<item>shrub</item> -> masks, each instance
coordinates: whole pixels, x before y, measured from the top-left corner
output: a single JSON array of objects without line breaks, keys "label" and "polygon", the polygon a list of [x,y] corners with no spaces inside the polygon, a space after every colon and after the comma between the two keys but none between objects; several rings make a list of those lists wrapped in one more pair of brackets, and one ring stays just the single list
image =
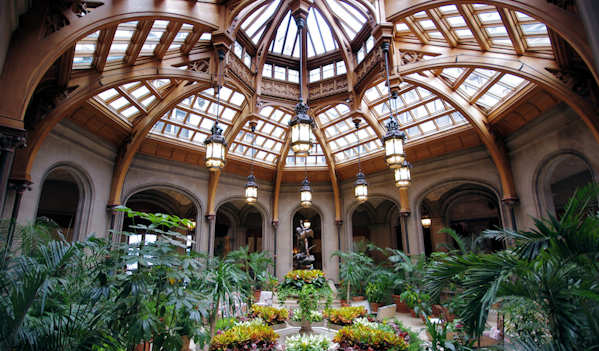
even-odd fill
[{"label": "shrub", "polygon": [[283,323],[289,318],[289,313],[287,309],[281,308],[281,309],[273,307],[267,306],[253,305],[250,312],[250,318],[259,318],[263,320],[266,324],[271,325]]},{"label": "shrub", "polygon": [[210,346],[210,351],[226,351],[255,350],[272,351],[276,350],[276,343],[278,336],[271,327],[264,324],[256,323],[247,322],[240,323],[225,332],[219,331],[214,337]]},{"label": "shrub", "polygon": [[230,329],[234,326],[235,326],[237,322],[236,318],[232,317],[230,318],[223,318],[216,321],[215,329],[217,330],[224,331]]},{"label": "shrub", "polygon": [[350,325],[357,318],[366,316],[367,312],[363,306],[352,306],[350,307],[343,307],[336,309],[331,309],[325,310],[324,315],[331,323],[339,325]]},{"label": "shrub", "polygon": [[287,351],[323,351],[328,350],[332,343],[323,335],[296,335],[289,337],[285,340]]},{"label": "shrub", "polygon": [[326,279],[324,273],[319,270],[294,270],[287,273],[283,281],[279,287],[279,300],[283,301],[290,296],[297,296],[305,285],[313,286],[317,290],[331,290],[326,283]]},{"label": "shrub", "polygon": [[347,326],[338,331],[333,341],[339,344],[339,349],[349,351],[403,351],[408,350],[408,345],[405,340],[397,335],[393,332],[384,330],[384,329],[364,324],[356,324],[351,326]]}]

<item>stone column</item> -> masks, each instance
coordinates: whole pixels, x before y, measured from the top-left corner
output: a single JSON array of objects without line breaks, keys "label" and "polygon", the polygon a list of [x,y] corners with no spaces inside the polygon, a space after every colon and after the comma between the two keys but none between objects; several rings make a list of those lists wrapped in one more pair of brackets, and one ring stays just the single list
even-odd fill
[{"label": "stone column", "polygon": [[22,148],[26,146],[25,131],[4,127],[0,127],[0,215],[3,211],[5,206],[6,196],[8,188],[9,178],[11,173],[15,150],[18,148]]},{"label": "stone column", "polygon": [[3,264],[6,260],[7,254],[11,251],[19,211],[23,193],[27,190],[31,190],[31,182],[26,180],[11,180],[9,183],[9,189],[15,191],[15,195],[7,236],[6,246],[3,252],[2,260],[0,264]]},{"label": "stone column", "polygon": [[277,234],[279,225],[279,221],[274,219],[271,223],[273,228],[272,231],[274,243],[273,255],[274,265],[274,270],[273,274],[276,278],[277,274]]},{"label": "stone column", "polygon": [[[503,199],[502,202],[509,210],[509,215],[508,215],[510,222],[510,226],[509,226],[513,231],[517,231],[518,230],[517,223],[517,219],[515,213],[515,207],[519,205],[519,201],[518,199],[514,199],[510,198],[512,199]],[[505,228],[506,224],[507,223],[503,223]]]}]

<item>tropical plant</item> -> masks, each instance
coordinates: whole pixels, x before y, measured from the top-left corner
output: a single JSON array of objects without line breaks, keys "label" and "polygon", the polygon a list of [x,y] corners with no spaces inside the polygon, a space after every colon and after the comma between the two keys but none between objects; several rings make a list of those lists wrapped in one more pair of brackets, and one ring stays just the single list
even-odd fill
[{"label": "tropical plant", "polygon": [[335,342],[339,344],[339,349],[349,351],[402,351],[408,349],[408,345],[405,340],[397,335],[393,332],[386,329],[364,324],[354,324],[356,325],[347,326],[338,331],[333,340]]},{"label": "tropical plant", "polygon": [[319,270],[293,270],[286,274],[283,281],[279,286],[277,294],[280,301],[284,301],[291,296],[299,296],[300,293],[305,286],[311,286],[315,292],[322,296],[319,298],[330,296],[331,290],[326,281],[325,273]]},{"label": "tropical plant", "polygon": [[271,327],[264,324],[253,322],[255,323],[240,323],[225,331],[221,331],[213,337],[209,348],[211,351],[240,350],[252,350],[275,351],[278,336]]},{"label": "tropical plant", "polygon": [[477,247],[477,240],[472,236],[463,236],[459,234],[454,230],[450,228],[446,227],[440,230],[439,233],[446,234],[452,239],[455,245],[444,243],[440,243],[436,248],[443,248],[450,252],[461,254],[466,254],[471,252],[476,253],[478,252]]},{"label": "tropical plant", "polygon": [[426,263],[426,256],[423,255],[411,256],[406,255],[403,251],[395,249],[388,248],[384,250],[388,256],[388,260],[391,264],[395,274],[392,277],[393,281],[392,283],[395,293],[399,294],[408,289],[419,291],[422,287]]},{"label": "tropical plant", "polygon": [[599,283],[599,215],[590,211],[599,194],[599,185],[592,184],[576,191],[570,200],[561,219],[550,214],[545,218],[535,219],[532,230],[515,232],[507,229],[485,231],[483,236],[489,239],[502,240],[512,247],[492,254],[477,255],[472,253],[460,256],[448,256],[432,263],[428,270],[426,287],[436,296],[448,282],[455,282],[460,288],[459,298],[463,300],[463,306],[457,313],[464,323],[467,332],[476,337],[481,336],[490,306],[498,301],[508,302],[518,300],[535,305],[547,321],[550,340],[534,340],[526,333],[520,334],[513,340],[517,347],[528,350],[591,350],[599,348]]},{"label": "tropical plant", "polygon": [[301,311],[300,309],[295,309],[291,314],[291,320],[297,322],[301,322],[305,320],[312,322],[321,322],[323,319],[323,314],[319,311],[315,310],[311,310],[308,316],[304,316]]},{"label": "tropical plant", "polygon": [[268,269],[274,265],[274,260],[271,258],[269,253],[265,251],[255,252],[250,252],[247,246],[231,252],[227,256],[227,258],[234,262],[240,269],[248,274],[248,282],[251,289],[261,290],[271,278],[269,274]]},{"label": "tropical plant", "polygon": [[357,294],[362,294],[365,287],[365,282],[371,271],[374,264],[373,260],[364,253],[359,251],[352,251],[348,252],[342,251],[336,251],[330,256],[334,257],[338,257],[340,260],[339,274],[343,284],[346,289],[346,300],[349,301],[352,287]]},{"label": "tropical plant", "polygon": [[252,305],[250,312],[250,318],[259,318],[263,320],[266,324],[271,325],[284,323],[289,317],[289,311],[284,308],[277,308],[268,306]]},{"label": "tropical plant", "polygon": [[328,319],[332,323],[338,325],[349,325],[353,323],[355,319],[366,316],[368,311],[362,306],[351,306],[347,307],[343,307],[335,309],[324,309],[323,316]]},{"label": "tropical plant", "polygon": [[331,346],[331,342],[326,336],[322,335],[295,335],[285,339],[286,351],[324,351],[328,350]]}]

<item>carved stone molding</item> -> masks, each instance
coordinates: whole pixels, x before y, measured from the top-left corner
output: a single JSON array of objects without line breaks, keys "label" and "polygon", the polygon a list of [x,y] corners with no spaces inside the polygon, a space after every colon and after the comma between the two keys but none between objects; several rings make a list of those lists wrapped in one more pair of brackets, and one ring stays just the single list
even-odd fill
[{"label": "carved stone molding", "polygon": [[268,96],[272,96],[292,100],[297,100],[299,96],[299,85],[282,81],[275,80],[271,79],[263,78],[262,83],[262,94]]},{"label": "carved stone molding", "polygon": [[310,100],[314,100],[320,98],[333,95],[340,93],[346,92],[348,88],[348,82],[346,76],[341,76],[309,84],[309,96]]}]

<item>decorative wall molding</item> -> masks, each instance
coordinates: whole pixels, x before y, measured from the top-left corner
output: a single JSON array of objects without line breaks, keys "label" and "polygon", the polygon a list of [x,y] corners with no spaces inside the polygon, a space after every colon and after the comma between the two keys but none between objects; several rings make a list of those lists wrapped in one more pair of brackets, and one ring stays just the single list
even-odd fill
[{"label": "decorative wall molding", "polygon": [[299,96],[299,84],[290,83],[273,79],[263,78],[262,81],[262,94],[268,96],[272,96],[292,100],[297,100]]}]

